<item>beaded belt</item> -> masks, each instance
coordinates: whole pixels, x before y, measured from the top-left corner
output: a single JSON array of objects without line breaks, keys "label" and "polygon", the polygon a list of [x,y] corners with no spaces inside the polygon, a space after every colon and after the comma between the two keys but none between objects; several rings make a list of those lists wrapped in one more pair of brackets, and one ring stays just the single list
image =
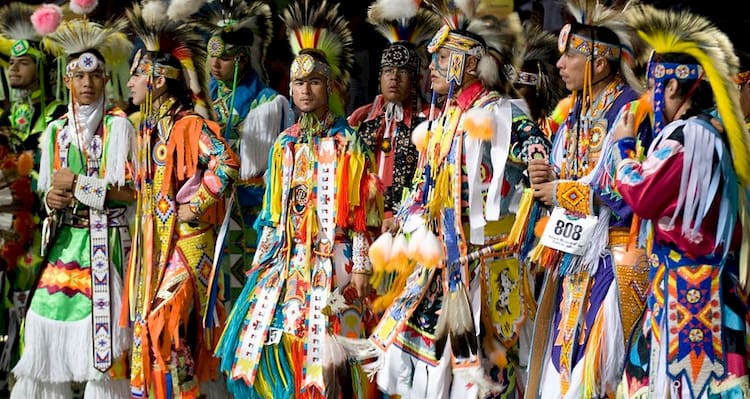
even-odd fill
[{"label": "beaded belt", "polygon": [[[62,216],[62,224],[78,228],[89,228],[89,213],[88,209],[75,212],[69,209],[66,209]],[[128,222],[126,216],[126,208],[122,207],[115,208],[111,208],[106,210],[107,216],[108,227],[128,227]]]}]

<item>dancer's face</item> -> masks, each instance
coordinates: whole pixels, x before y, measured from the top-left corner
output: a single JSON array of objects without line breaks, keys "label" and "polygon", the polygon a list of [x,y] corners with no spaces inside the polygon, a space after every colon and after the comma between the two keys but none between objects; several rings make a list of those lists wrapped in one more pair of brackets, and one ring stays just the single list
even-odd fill
[{"label": "dancer's face", "polygon": [[324,109],[328,106],[328,90],[326,77],[318,73],[313,73],[303,78],[296,79],[291,82],[291,91],[294,104],[304,113],[318,112]]}]

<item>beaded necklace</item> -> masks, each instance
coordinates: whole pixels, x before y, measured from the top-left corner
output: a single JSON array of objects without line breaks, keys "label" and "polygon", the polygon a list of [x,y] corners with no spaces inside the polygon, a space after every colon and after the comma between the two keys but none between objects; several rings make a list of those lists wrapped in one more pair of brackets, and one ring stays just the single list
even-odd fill
[{"label": "beaded necklace", "polygon": [[577,180],[588,174],[597,163],[591,159],[591,141],[599,142],[607,132],[595,125],[598,120],[602,119],[624,87],[620,78],[616,78],[601,92],[589,107],[583,109],[588,99],[581,96],[580,101],[576,99],[574,108],[567,119],[564,139],[561,178]]}]

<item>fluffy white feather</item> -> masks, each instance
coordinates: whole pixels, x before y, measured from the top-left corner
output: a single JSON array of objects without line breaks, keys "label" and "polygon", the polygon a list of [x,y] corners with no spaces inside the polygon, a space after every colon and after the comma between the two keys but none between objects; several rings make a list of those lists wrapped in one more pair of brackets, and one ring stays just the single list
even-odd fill
[{"label": "fluffy white feather", "polygon": [[413,18],[417,14],[418,6],[417,2],[413,0],[403,1],[405,0],[378,0],[369,7],[368,14],[369,19],[376,21],[383,21]]},{"label": "fluffy white feather", "polygon": [[181,21],[185,20],[195,13],[200,9],[202,5],[206,3],[206,0],[171,0],[171,1],[167,10],[167,16],[171,19],[177,21]]}]

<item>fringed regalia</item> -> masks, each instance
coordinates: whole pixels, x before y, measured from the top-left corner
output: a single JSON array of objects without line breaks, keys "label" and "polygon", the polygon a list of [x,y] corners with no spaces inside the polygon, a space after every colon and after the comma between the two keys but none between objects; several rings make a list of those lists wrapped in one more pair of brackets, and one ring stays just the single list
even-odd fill
[{"label": "fringed regalia", "polygon": [[[547,398],[598,398],[613,394],[621,377],[625,343],[644,305],[647,282],[647,263],[644,249],[629,247],[632,212],[614,188],[611,150],[613,130],[625,108],[633,114],[638,137],[642,146],[650,144],[651,131],[648,119],[650,105],[639,97],[640,82],[633,73],[633,64],[641,49],[617,9],[604,7],[596,1],[572,0],[566,4],[577,23],[567,25],[561,30],[558,45],[563,57],[585,59],[585,64],[571,72],[582,76],[582,87],[561,103],[552,115],[562,122],[555,136],[550,162],[557,175],[551,183],[553,210],[531,261],[546,268],[544,286],[540,297],[529,364],[529,394]],[[594,76],[593,63],[602,57],[612,70],[607,76]],[[572,221],[579,224],[570,238],[573,246],[554,246],[565,234],[564,226],[572,227]]]},{"label": "fringed regalia", "polygon": [[[645,303],[647,263],[643,249],[629,248],[632,211],[613,188],[610,161],[611,132],[622,108],[627,104],[644,112],[648,105],[639,102],[638,94],[617,77],[598,95],[588,111],[581,111],[581,98],[574,98],[574,105],[555,137],[551,163],[560,167],[560,178],[555,185],[555,206],[580,215],[591,215],[597,218],[593,240],[584,254],[576,255],[540,246],[534,259],[547,269],[545,284],[549,286],[542,295],[552,295],[557,306],[544,318],[552,323],[547,342],[532,343],[548,346],[542,378],[542,397],[591,397],[613,392],[621,374],[624,345]],[[646,121],[639,116],[641,139],[646,143],[651,131]],[[539,324],[536,329],[543,332],[547,327]]]},{"label": "fringed regalia", "polygon": [[[646,310],[639,320],[631,339],[618,398],[670,397],[675,398],[742,398],[750,396],[748,361],[750,317],[747,298],[748,244],[748,135],[739,103],[739,92],[733,78],[739,64],[728,38],[705,18],[687,12],[673,13],[643,6],[632,9],[628,16],[640,34],[655,50],[647,71],[654,84],[654,130],[657,135],[645,158],[637,155],[633,138],[618,139],[613,150],[617,164],[616,185],[623,198],[644,222],[641,237],[649,249],[649,287]],[[665,88],[676,81],[682,86],[672,102],[694,93],[684,88],[702,86],[691,99],[692,104],[676,119],[666,114]]]},{"label": "fringed regalia", "polygon": [[[428,123],[430,134],[425,149],[421,152],[415,184],[398,213],[404,235],[409,237],[409,247],[420,245],[422,234],[434,234],[446,255],[445,267],[437,268],[424,260],[391,258],[390,263],[406,262],[397,267],[405,280],[370,339],[383,353],[378,378],[381,389],[393,394],[438,396],[451,392],[451,397],[479,394],[477,388],[468,388],[466,384],[477,380],[476,372],[482,373],[482,363],[488,370],[497,366],[492,377],[503,388],[495,390],[509,393],[515,390],[515,370],[507,361],[517,362],[519,333],[533,303],[525,270],[514,255],[523,234],[518,228],[512,233],[515,218],[510,210],[511,200],[522,189],[520,178],[530,150],[548,153],[550,146],[542,132],[529,120],[520,104],[484,87],[481,82],[474,82],[462,90],[437,120]],[[484,111],[482,122],[493,129],[491,139],[480,139],[468,130],[482,125],[470,120],[477,109]],[[520,219],[526,220],[531,210],[529,197],[518,207],[523,209]],[[429,233],[420,232],[422,220],[426,220]],[[409,355],[414,360],[403,360],[400,350]],[[452,368],[455,380],[452,384],[448,374]]]},{"label": "fringed regalia", "polygon": [[[266,86],[255,72],[251,70],[244,79],[240,80],[234,91],[222,82],[212,78],[210,84],[210,91],[217,120],[222,127],[223,134],[230,146],[240,157],[240,179],[235,185],[235,200],[232,212],[226,251],[232,276],[232,298],[236,298],[244,283],[246,274],[254,256],[258,236],[254,227],[255,221],[260,212],[265,184],[263,178],[268,162],[268,154],[273,143],[278,135],[287,125],[288,101],[274,90]],[[230,108],[233,101],[234,107],[231,112],[232,128],[225,128],[230,118]]]},{"label": "fringed regalia", "polygon": [[[133,396],[152,395],[157,398],[188,397],[199,394],[199,384],[215,377],[219,359],[212,359],[212,351],[223,326],[225,312],[220,302],[210,303],[210,286],[222,283],[213,280],[216,272],[213,260],[216,240],[216,227],[224,216],[224,193],[237,175],[238,161],[220,136],[218,125],[180,108],[172,98],[162,105],[154,119],[144,122],[155,127],[140,137],[138,210],[135,229],[136,239],[130,262],[127,297],[134,333],[131,363],[131,387]],[[177,220],[177,203],[187,203],[199,210],[200,219],[196,222],[181,222]],[[206,312],[215,312],[214,325],[204,325]]]},{"label": "fringed regalia", "polygon": [[[3,206],[0,216],[0,254],[2,267],[0,273],[0,312],[3,320],[0,324],[0,334],[7,337],[0,356],[0,370],[10,371],[20,355],[19,338],[26,298],[41,267],[41,235],[40,222],[44,216],[44,209],[36,193],[39,156],[35,153],[39,147],[39,139],[49,123],[61,117],[66,111],[65,105],[47,92],[50,88],[51,57],[41,44],[44,36],[31,21],[38,7],[20,2],[11,2],[0,9],[0,53],[6,60],[0,61],[5,76],[28,68],[27,62],[34,63],[36,78],[24,87],[12,87],[10,91],[10,107],[0,114],[0,128],[2,132],[0,156],[0,167],[3,180],[0,190]],[[14,58],[14,68],[5,63],[10,57]],[[49,10],[54,13],[59,9],[48,5]],[[24,161],[27,156],[31,163]],[[54,24],[47,29],[56,28]]]},{"label": "fringed regalia", "polygon": [[241,0],[233,1],[222,0],[206,7],[193,18],[198,26],[208,31],[210,35],[207,45],[209,56],[223,59],[234,57],[234,71],[232,79],[225,83],[212,75],[209,84],[209,93],[218,122],[222,128],[222,135],[240,159],[239,179],[235,184],[235,196],[223,260],[224,270],[231,271],[230,289],[232,294],[227,299],[235,300],[245,283],[245,275],[253,259],[258,236],[254,225],[261,208],[265,184],[263,179],[268,163],[268,154],[278,134],[290,124],[288,101],[267,85],[267,76],[264,65],[266,52],[273,35],[271,6],[260,1],[246,2]]},{"label": "fringed regalia", "polygon": [[302,122],[316,120],[304,127],[297,123],[281,134],[272,148],[269,163],[269,179],[259,222],[263,229],[253,264],[243,291],[233,309],[217,351],[222,360],[222,370],[228,374],[230,391],[237,397],[292,398],[353,397],[348,362],[333,352],[338,351],[334,335],[362,337],[360,317],[364,309],[362,303],[345,298],[351,273],[369,272],[367,227],[380,224],[373,189],[377,179],[371,175],[372,160],[369,152],[343,118],[328,113],[321,122],[311,114],[303,115]]},{"label": "fringed regalia", "polygon": [[[130,246],[126,204],[105,201],[106,187],[131,184],[129,157],[134,131],[122,110],[114,108],[102,115],[103,99],[93,105],[80,107],[73,113],[72,105],[67,115],[49,125],[40,142],[41,156],[38,190],[45,192],[50,187],[53,173],[61,168],[68,168],[84,182],[87,176],[102,183],[81,186],[81,203],[62,212],[54,243],[49,249],[48,261],[43,268],[25,319],[24,334],[24,348],[21,358],[13,371],[18,379],[18,385],[14,387],[12,397],[24,398],[64,389],[60,385],[74,381],[87,381],[87,394],[121,397],[123,391],[120,387],[108,386],[107,379],[125,376],[125,357],[130,341],[129,331],[119,327],[116,320],[122,306],[123,272]],[[84,200],[90,204],[98,203],[102,208],[86,206]]]}]

